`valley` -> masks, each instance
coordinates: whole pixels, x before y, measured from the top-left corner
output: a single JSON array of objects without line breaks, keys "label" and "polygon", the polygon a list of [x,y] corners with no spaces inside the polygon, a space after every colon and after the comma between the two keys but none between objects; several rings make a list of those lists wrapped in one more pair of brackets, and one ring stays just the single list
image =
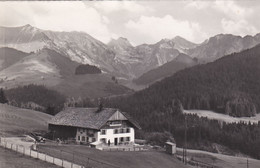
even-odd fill
[{"label": "valley", "polygon": [[[128,39],[121,37],[112,40],[106,44],[84,32],[61,32],[41,29],[28,25],[17,27],[0,27],[0,70],[0,87],[3,88],[9,101],[9,105],[0,105],[1,134],[6,136],[22,134],[34,131],[47,131],[47,120],[67,106],[80,107],[94,107],[100,105],[113,108],[118,108],[128,113],[139,122],[143,129],[136,133],[138,138],[146,140],[153,145],[163,146],[166,140],[174,138],[179,148],[186,146],[193,149],[216,152],[213,144],[217,144],[234,151],[259,159],[259,125],[260,93],[259,86],[260,72],[259,65],[260,41],[259,34],[244,37],[230,34],[220,34],[210,37],[200,44],[191,42],[179,36],[169,39],[165,38],[153,44],[132,45]],[[178,167],[187,167],[164,153],[153,151],[131,155],[121,152],[111,154],[88,150],[77,149],[79,153],[84,152],[87,156],[104,157],[106,162],[113,162],[123,167],[124,162],[132,163],[131,158],[136,165],[131,164],[127,167],[149,167],[153,165],[167,167],[174,165]],[[188,150],[189,154],[199,157],[205,154],[206,160],[214,159],[220,161],[215,163],[218,167],[227,167],[231,165],[241,166],[237,158]],[[44,146],[40,149],[46,152],[50,152],[52,147]],[[184,134],[185,130],[189,136],[184,144]],[[71,147],[66,146],[61,148],[70,151]],[[256,165],[258,160],[249,159]],[[58,151],[61,147],[56,147]],[[20,109],[20,107],[29,109]]]}]

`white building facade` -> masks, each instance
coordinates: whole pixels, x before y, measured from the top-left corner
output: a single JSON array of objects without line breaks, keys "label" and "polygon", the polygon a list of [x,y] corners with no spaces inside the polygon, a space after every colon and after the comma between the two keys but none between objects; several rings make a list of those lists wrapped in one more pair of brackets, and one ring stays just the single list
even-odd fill
[{"label": "white building facade", "polygon": [[118,110],[107,120],[107,122],[103,125],[102,125],[101,129],[98,130],[86,128],[77,128],[76,141],[79,143],[84,143],[101,142],[104,144],[117,146],[115,145],[124,145],[133,144],[135,139],[135,129],[133,124],[129,121],[127,117]]}]

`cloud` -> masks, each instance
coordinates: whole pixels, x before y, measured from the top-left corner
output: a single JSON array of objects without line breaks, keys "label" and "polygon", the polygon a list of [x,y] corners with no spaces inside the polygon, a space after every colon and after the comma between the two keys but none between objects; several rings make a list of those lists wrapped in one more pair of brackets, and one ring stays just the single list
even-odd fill
[{"label": "cloud", "polygon": [[157,42],[163,38],[172,38],[178,35],[190,40],[198,43],[203,41],[210,36],[221,33],[229,33],[242,35],[256,33],[260,28],[260,23],[256,21],[260,17],[259,12],[259,3],[254,2],[255,5],[249,2],[235,1],[153,1],[88,1],[75,1],[71,2],[67,1],[58,2],[54,1],[49,2],[45,1],[32,1],[14,2],[0,2],[0,26],[19,26],[29,24],[39,28],[60,31],[82,31],[87,33],[99,40],[106,43],[112,38],[116,38],[120,36],[126,37],[134,44],[149,43],[153,43]]},{"label": "cloud", "polygon": [[184,8],[189,9],[195,9],[199,10],[208,8],[209,7],[210,7],[211,2],[205,1],[190,1],[192,2],[186,1],[188,2],[184,2],[187,3]]},{"label": "cloud", "polygon": [[221,21],[222,26],[224,33],[235,34],[242,36],[249,35],[254,35],[259,32],[258,31],[253,25],[249,24],[246,20],[242,20],[236,21],[230,20],[223,18]]},{"label": "cloud", "polygon": [[86,32],[92,36],[104,42],[108,42],[113,35],[110,32],[107,25],[111,22],[107,17],[102,15],[95,9],[90,7],[86,7],[85,4],[79,1],[72,2],[8,2],[0,4],[0,11],[5,14],[0,19],[0,24],[3,26],[14,26],[21,25],[30,24],[39,28],[44,29],[59,31],[81,31]]},{"label": "cloud", "polygon": [[98,10],[102,12],[109,13],[117,12],[121,11],[125,11],[133,13],[136,13],[149,12],[153,11],[153,9],[149,7],[142,5],[137,2],[125,1],[101,1],[93,3],[89,2],[85,2],[86,5],[90,5],[94,7]]},{"label": "cloud", "polygon": [[[172,17],[173,16],[167,15],[163,17],[156,17],[152,16],[152,17],[143,16],[141,17],[136,21],[131,20],[125,24],[125,25],[127,32],[128,32],[132,34],[136,34],[136,36],[133,42],[136,44],[140,44],[144,41],[148,43],[151,42],[157,42],[163,38],[172,38],[178,35],[192,41],[201,41],[205,39],[205,33],[202,32],[199,24],[194,22],[176,20]],[[138,38],[138,35],[140,35],[140,38]],[[197,35],[200,34],[199,36]]]},{"label": "cloud", "polygon": [[213,7],[220,12],[222,12],[224,15],[221,21],[222,28],[224,33],[234,34],[242,36],[249,35],[253,35],[257,33],[258,31],[256,27],[251,23],[248,21],[247,20],[247,19],[252,17],[254,12],[251,8],[245,7],[243,7],[239,5],[233,1],[216,1],[214,6]]},{"label": "cloud", "polygon": [[219,11],[224,13],[225,15],[231,19],[236,20],[238,20],[246,18],[252,15],[253,14],[253,10],[252,9],[240,6],[233,1],[217,1],[216,1],[214,6],[213,4],[213,8]]}]

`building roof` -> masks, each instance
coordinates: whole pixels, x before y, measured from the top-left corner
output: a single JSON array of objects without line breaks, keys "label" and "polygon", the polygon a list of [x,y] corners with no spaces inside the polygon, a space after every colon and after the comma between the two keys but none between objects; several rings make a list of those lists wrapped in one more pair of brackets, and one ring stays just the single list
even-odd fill
[{"label": "building roof", "polygon": [[[118,109],[108,108],[104,108],[100,111],[97,111],[97,108],[83,108],[69,107],[71,108],[67,108],[64,110],[55,115],[49,122],[49,124],[58,125],[69,126],[85,128],[98,129],[100,129],[109,119],[114,113],[118,111]],[[137,128],[141,128],[137,122],[135,121],[128,115],[124,112],[121,112],[128,120],[130,122]]]},{"label": "building roof", "polygon": [[172,145],[170,146],[175,146],[177,145],[173,142],[167,142],[164,144]]}]

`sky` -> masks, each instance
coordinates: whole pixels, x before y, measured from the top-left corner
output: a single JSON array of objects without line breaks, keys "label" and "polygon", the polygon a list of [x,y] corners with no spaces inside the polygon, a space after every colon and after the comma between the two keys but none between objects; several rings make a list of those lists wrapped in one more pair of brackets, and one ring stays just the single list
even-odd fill
[{"label": "sky", "polygon": [[172,39],[176,36],[180,36],[195,43],[200,43],[210,37],[221,33],[226,34],[231,34],[243,36],[248,35],[254,35],[260,32],[260,1],[256,0],[237,0],[233,1],[229,0],[208,1],[186,0],[158,1],[147,1],[76,1],[72,2],[68,1],[54,1],[50,2],[44,1],[15,1],[17,2],[3,1],[0,2],[0,26],[14,27],[28,24],[41,29],[59,31],[82,31],[107,44],[112,38],[116,39],[120,37],[124,37],[128,39],[132,45],[139,45],[144,43],[151,44],[155,43],[164,38]]}]

